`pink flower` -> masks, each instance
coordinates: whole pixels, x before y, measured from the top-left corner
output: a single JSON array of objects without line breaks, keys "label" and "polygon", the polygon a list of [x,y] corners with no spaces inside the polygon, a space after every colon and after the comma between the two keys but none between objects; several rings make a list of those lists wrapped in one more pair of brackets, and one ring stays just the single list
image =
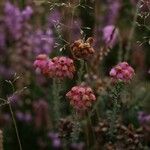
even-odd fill
[{"label": "pink flower", "polygon": [[49,77],[53,78],[57,78],[61,79],[66,78],[73,78],[73,75],[75,71],[75,67],[72,59],[71,59],[67,57],[62,56],[54,57],[53,59],[49,59],[47,55],[43,54],[39,54],[41,55],[38,55],[34,63],[34,67],[37,69],[35,70]]},{"label": "pink flower", "polygon": [[61,78],[73,78],[73,75],[75,71],[75,67],[72,59],[68,58],[69,57],[60,56],[59,57],[55,57],[49,61],[48,68],[49,66],[49,76],[51,77],[63,79]]},{"label": "pink flower", "polygon": [[66,96],[70,101],[70,103],[75,109],[80,110],[87,110],[90,106],[91,108],[92,103],[96,100],[96,98],[91,88],[86,86],[78,85],[80,86],[74,86],[66,95]]},{"label": "pink flower", "polygon": [[48,55],[42,54],[41,54],[37,56],[35,62],[34,60],[34,64],[33,64],[36,69],[36,71],[44,74],[48,71],[48,69],[47,65],[49,60],[47,56]]},{"label": "pink flower", "polygon": [[133,77],[133,76],[135,73],[134,74],[134,69],[130,66],[129,65],[127,62],[122,62],[120,63],[113,68],[111,69],[110,73],[109,73],[112,78],[116,80],[120,80],[126,82],[130,81]]}]

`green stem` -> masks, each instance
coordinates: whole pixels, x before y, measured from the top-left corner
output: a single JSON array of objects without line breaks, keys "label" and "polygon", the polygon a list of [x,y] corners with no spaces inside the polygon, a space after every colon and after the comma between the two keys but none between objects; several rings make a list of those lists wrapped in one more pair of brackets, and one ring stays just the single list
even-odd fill
[{"label": "green stem", "polygon": [[80,60],[80,68],[78,72],[78,78],[77,82],[78,84],[81,83],[83,74],[84,72],[84,60]]},{"label": "green stem", "polygon": [[71,135],[72,142],[77,142],[79,137],[80,131],[80,123],[76,112],[74,115],[74,122],[73,129]]},{"label": "green stem", "polygon": [[58,83],[56,79],[53,79],[53,89],[52,87],[53,91],[53,106],[54,104],[53,112],[54,110],[53,114],[54,112],[55,123],[57,124],[59,120],[60,114],[61,116],[60,111],[60,95],[61,87],[60,83]]},{"label": "green stem", "polygon": [[18,130],[16,122],[12,108],[10,103],[8,103],[10,111],[12,118],[15,129],[16,134],[19,145],[20,150],[22,150],[22,147],[20,139]]},{"label": "green stem", "polygon": [[91,137],[89,138],[93,141],[91,142],[94,142],[96,141],[96,137],[94,132],[91,118],[88,112],[88,120],[90,128],[91,128],[92,138]]},{"label": "green stem", "polygon": [[88,150],[90,146],[90,139],[89,130],[88,121],[85,128],[87,129],[85,130],[86,136],[87,148]]},{"label": "green stem", "polygon": [[114,104],[111,117],[110,127],[110,131],[109,131],[112,138],[115,130],[115,122],[117,118],[117,109],[118,111],[117,104],[118,106],[117,101],[118,100],[114,99]]},{"label": "green stem", "polygon": [[89,68],[87,62],[85,62],[85,67],[87,75],[89,72]]},{"label": "green stem", "polygon": [[112,112],[110,118],[110,130],[109,131],[111,138],[113,138],[115,130],[115,123],[117,119],[117,114],[119,111],[119,107],[120,103],[119,105],[120,94],[122,89],[123,84],[121,83],[117,83],[114,88],[113,90],[112,88],[112,95],[113,103],[113,107]]},{"label": "green stem", "polygon": [[64,150],[68,150],[68,147],[67,149],[68,145],[68,140],[65,138],[63,138],[63,146]]}]

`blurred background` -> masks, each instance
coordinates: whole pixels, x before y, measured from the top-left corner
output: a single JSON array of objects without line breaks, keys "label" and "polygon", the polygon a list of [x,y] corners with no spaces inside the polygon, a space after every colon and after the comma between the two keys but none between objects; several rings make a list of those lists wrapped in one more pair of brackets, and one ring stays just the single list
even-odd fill
[{"label": "blurred background", "polygon": [[[85,74],[82,79],[93,87],[97,97],[101,99],[98,110],[101,117],[106,116],[102,114],[111,106],[106,106],[108,103],[108,94],[106,94],[109,84],[108,78],[110,69],[120,61],[127,61],[135,68],[136,76],[132,84],[129,85],[122,95],[123,102],[125,106],[123,116],[124,124],[132,123],[136,127],[143,127],[145,136],[144,143],[145,149],[149,150],[150,138],[150,84],[150,50],[150,4],[149,0],[70,0],[9,0],[1,0],[0,3],[0,97],[7,101],[1,100],[0,106],[0,128],[3,132],[3,144],[4,150],[18,150],[19,148],[12,117],[7,102],[11,104],[13,112],[16,122],[23,150],[31,149],[36,150],[64,149],[63,139],[59,135],[65,127],[60,126],[57,130],[53,128],[54,113],[52,109],[52,91],[53,89],[52,80],[47,78],[40,74],[36,74],[33,63],[37,55],[45,53],[51,57],[59,55],[65,55],[72,58],[70,50],[70,44],[79,39],[86,39],[89,37],[94,37],[94,48],[96,52],[95,59],[95,65],[91,64],[91,68],[94,68],[91,74]],[[62,117],[66,120],[61,120],[61,124],[65,124],[67,119],[71,114],[70,106],[65,100],[65,94],[75,83],[77,75],[71,80],[65,80],[61,92]],[[83,135],[77,143],[69,143],[68,149],[78,150],[85,149],[85,140]],[[76,63],[77,69],[80,65],[79,62]],[[96,123],[92,126],[97,126]]]}]

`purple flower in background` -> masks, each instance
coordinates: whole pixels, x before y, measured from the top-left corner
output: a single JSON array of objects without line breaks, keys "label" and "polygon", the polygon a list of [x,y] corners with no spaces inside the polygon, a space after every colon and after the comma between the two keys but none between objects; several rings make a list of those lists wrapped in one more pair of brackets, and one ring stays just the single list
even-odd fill
[{"label": "purple flower in background", "polygon": [[[103,40],[107,46],[111,47],[110,48],[114,46],[114,44],[115,46],[116,34],[113,35],[113,39],[110,38],[112,37],[110,37],[112,33],[112,32],[115,27],[114,25],[115,25],[119,16],[121,7],[122,5],[122,0],[106,0],[106,7],[107,5],[106,15],[103,16],[105,17],[100,16],[102,17],[97,16],[96,19],[97,19],[99,24],[101,24],[101,20],[105,21],[104,22],[104,28],[103,30],[101,26],[97,26],[95,29],[94,34],[95,32],[95,38],[93,39],[96,39],[95,44],[95,48],[99,48],[99,43],[102,42],[99,38],[100,34],[101,36],[101,31],[103,35]],[[118,31],[117,29],[114,31]],[[109,41],[109,46],[108,44]]]},{"label": "purple flower in background", "polygon": [[30,19],[33,13],[33,9],[29,6],[27,6],[22,12],[22,17],[26,20]]},{"label": "purple flower in background", "polygon": [[36,30],[34,34],[33,32],[32,39],[33,49],[33,53],[36,55],[43,53],[45,54],[49,54],[53,49],[54,44],[54,40],[53,33],[51,29],[46,29],[48,30],[44,31],[40,29],[37,30],[37,32]]},{"label": "purple flower in background", "polygon": [[118,18],[122,4],[122,0],[107,0],[107,7],[108,5],[107,15],[105,19],[105,21],[107,25],[110,24],[115,24]]},{"label": "purple flower in background", "polygon": [[4,12],[5,16],[4,19],[6,26],[7,27],[9,32],[14,39],[17,40],[22,36],[22,32],[24,21],[25,21],[30,18],[33,12],[32,8],[29,6],[28,6],[22,11],[17,7],[9,2],[6,2],[4,8]]},{"label": "purple flower in background", "polygon": [[28,112],[24,113],[20,111],[16,111],[16,117],[19,121],[27,123],[30,123],[32,121],[32,117],[31,113]]},{"label": "purple flower in background", "polygon": [[53,139],[52,144],[53,147],[56,148],[60,148],[61,146],[61,142],[59,138],[55,138],[57,139]]},{"label": "purple flower in background", "polygon": [[19,111],[16,111],[16,118],[20,121],[24,121],[24,116],[23,112]]},{"label": "purple flower in background", "polygon": [[56,9],[52,11],[48,17],[48,25],[51,27],[58,24],[59,23],[61,19],[61,15],[59,11],[59,10]]},{"label": "purple flower in background", "polygon": [[[10,3],[11,2],[7,2],[5,3],[4,12],[4,21],[6,28],[13,39],[14,40],[20,40],[15,43],[17,48],[17,51],[21,51],[18,53],[21,54],[29,55],[29,52],[30,54],[32,49],[33,54],[37,55],[41,53],[45,53],[48,54],[52,51],[54,43],[53,33],[51,29],[41,30],[43,29],[38,29],[34,31],[33,31],[32,27],[28,22],[28,21],[31,17],[33,13],[33,9],[29,6],[27,6],[22,10],[21,10],[16,6]],[[3,47],[4,47],[5,41],[5,36],[0,31],[0,40]],[[50,17],[52,20],[58,18],[59,21],[59,13],[54,11],[54,14],[50,14],[53,15]],[[28,63],[27,65],[30,63],[26,62]]]},{"label": "purple flower in background", "polygon": [[49,137],[52,142],[53,149],[54,148],[60,148],[61,146],[61,141],[59,137],[59,134],[57,133],[49,132],[48,135],[48,139]]},{"label": "purple flower in background", "polygon": [[4,20],[7,27],[12,36],[16,39],[20,38],[21,36],[21,35],[22,19],[20,9],[8,2],[6,4],[5,2],[4,10],[5,16],[5,20]]},{"label": "purple flower in background", "polygon": [[103,32],[103,41],[105,42],[106,46],[110,47],[111,48],[116,44],[118,36],[118,30],[115,26],[111,25],[107,25],[109,26],[105,26],[102,32]]},{"label": "purple flower in background", "polygon": [[150,114],[146,113],[142,111],[138,113],[138,119],[141,125],[142,123],[143,125],[147,123],[150,123]]},{"label": "purple flower in background", "polygon": [[25,57],[26,56],[31,55],[33,47],[32,49],[32,38],[33,30],[32,25],[28,23],[24,23],[22,32],[22,36],[15,44],[17,48],[16,50],[17,52],[20,51],[19,53],[22,58],[22,54],[23,54],[23,58],[21,59],[25,59],[23,62],[23,63],[28,65],[29,62],[28,61]]},{"label": "purple flower in background", "polygon": [[27,112],[25,113],[24,114],[24,120],[26,123],[30,123],[32,121],[32,117],[31,113]]},{"label": "purple flower in background", "polygon": [[150,133],[150,114],[142,111],[138,113],[138,120],[141,125],[146,132]]}]

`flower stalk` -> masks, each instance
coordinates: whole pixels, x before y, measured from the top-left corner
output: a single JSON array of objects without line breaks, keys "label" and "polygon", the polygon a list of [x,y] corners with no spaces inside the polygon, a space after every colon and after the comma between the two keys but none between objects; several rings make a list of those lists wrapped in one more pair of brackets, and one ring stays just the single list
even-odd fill
[{"label": "flower stalk", "polygon": [[112,139],[114,135],[114,134],[116,130],[115,125],[116,119],[117,121],[117,115],[118,117],[117,113],[119,113],[120,105],[120,100],[119,102],[120,98],[120,95],[123,88],[123,84],[122,82],[118,82],[118,84],[117,82],[114,88],[114,90],[113,88],[111,92],[113,103],[113,107],[110,117],[110,126],[109,133]]},{"label": "flower stalk", "polygon": [[53,89],[52,87],[53,91],[53,109],[55,121],[56,126],[58,122],[61,115],[60,112],[60,100],[61,96],[60,95],[61,89],[61,85],[57,79],[53,79]]},{"label": "flower stalk", "polygon": [[71,135],[71,139],[73,143],[76,143],[78,141],[80,132],[81,124],[80,126],[79,118],[77,113],[74,113],[74,122],[72,131]]}]

